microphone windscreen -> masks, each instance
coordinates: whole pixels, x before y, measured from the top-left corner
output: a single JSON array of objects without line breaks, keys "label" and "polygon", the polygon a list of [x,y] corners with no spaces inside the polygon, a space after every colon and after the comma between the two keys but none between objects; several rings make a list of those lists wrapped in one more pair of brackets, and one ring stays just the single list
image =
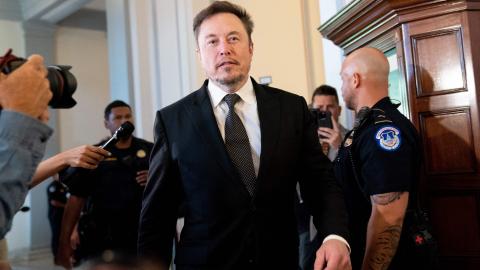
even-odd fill
[{"label": "microphone windscreen", "polygon": [[116,133],[118,138],[126,138],[130,136],[133,132],[135,128],[133,124],[131,122],[127,121],[126,121],[117,129]]}]

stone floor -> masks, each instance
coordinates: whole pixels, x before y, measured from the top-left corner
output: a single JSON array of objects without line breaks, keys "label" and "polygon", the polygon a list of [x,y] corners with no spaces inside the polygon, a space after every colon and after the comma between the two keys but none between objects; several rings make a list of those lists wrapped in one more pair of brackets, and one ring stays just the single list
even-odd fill
[{"label": "stone floor", "polygon": [[[62,270],[62,267],[54,266],[53,262],[53,258],[49,248],[45,248],[43,249],[39,249],[24,253],[22,255],[14,254],[10,258],[10,263],[13,270]],[[74,268],[80,270],[83,268]]]}]

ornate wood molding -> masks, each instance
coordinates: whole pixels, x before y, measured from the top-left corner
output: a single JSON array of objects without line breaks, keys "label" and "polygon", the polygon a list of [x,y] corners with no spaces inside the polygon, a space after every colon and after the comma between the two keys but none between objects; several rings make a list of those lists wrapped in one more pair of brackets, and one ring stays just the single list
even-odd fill
[{"label": "ornate wood molding", "polygon": [[324,37],[331,40],[346,51],[350,51],[367,43],[373,38],[382,34],[403,23],[407,22],[464,10],[480,10],[480,1],[476,0],[471,1],[459,0],[385,0],[381,1],[375,0],[356,0],[347,5],[333,17],[319,27],[318,29]]}]

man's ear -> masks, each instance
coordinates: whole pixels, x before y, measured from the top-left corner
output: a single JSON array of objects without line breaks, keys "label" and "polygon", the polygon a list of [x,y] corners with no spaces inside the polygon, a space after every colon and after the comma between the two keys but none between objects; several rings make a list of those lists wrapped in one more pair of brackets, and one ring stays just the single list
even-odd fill
[{"label": "man's ear", "polygon": [[253,55],[253,51],[254,47],[253,41],[250,41],[249,46],[249,51],[251,55]]},{"label": "man's ear", "polygon": [[355,89],[359,87],[360,87],[361,83],[361,77],[359,73],[354,73],[352,76],[352,85],[354,89]]},{"label": "man's ear", "polygon": [[109,129],[107,120],[104,120],[104,127],[107,129]]}]

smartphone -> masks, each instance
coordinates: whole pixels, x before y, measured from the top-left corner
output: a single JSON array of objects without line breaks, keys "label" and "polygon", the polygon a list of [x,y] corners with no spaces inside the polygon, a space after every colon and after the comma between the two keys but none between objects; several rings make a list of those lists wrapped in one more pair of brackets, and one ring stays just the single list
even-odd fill
[{"label": "smartphone", "polygon": [[[323,111],[316,109],[311,109],[311,112],[314,118],[315,123],[317,124],[317,128],[322,127],[333,129],[333,125],[331,119],[331,112],[329,111]],[[322,138],[324,138],[324,136],[319,136]]]},{"label": "smartphone", "polygon": [[333,129],[333,125],[331,119],[331,113],[328,111],[319,111],[318,115],[317,116],[317,123],[318,127],[326,127],[332,129]]}]

